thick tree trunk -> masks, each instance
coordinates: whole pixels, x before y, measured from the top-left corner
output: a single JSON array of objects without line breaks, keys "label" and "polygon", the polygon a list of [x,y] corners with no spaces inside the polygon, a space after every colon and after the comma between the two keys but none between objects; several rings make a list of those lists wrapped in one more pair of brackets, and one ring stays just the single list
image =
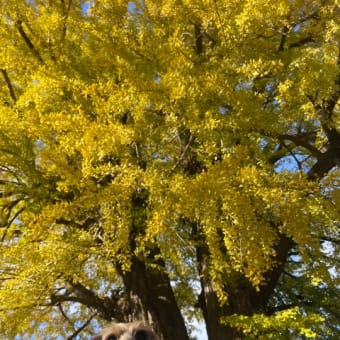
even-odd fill
[{"label": "thick tree trunk", "polygon": [[201,285],[202,291],[199,297],[199,303],[202,309],[204,318],[206,325],[207,334],[209,339],[219,340],[232,339],[242,339],[242,334],[238,330],[220,323],[221,316],[225,316],[233,314],[232,310],[229,306],[220,306],[217,296],[212,287],[210,282],[206,279],[201,279]]},{"label": "thick tree trunk", "polygon": [[[234,314],[250,316],[256,313],[263,313],[270,297],[273,292],[275,287],[284,268],[289,251],[293,245],[292,241],[282,234],[276,245],[276,255],[274,260],[278,264],[272,270],[268,271],[265,275],[266,284],[258,291],[250,284],[248,280],[240,275],[235,273],[235,277],[239,277],[236,285],[226,286],[225,290],[228,296],[228,300],[227,304],[221,306],[211,283],[208,272],[209,260],[209,250],[204,246],[196,247],[198,268],[201,279],[201,293],[199,297],[199,304],[203,312],[204,319],[205,319],[208,338],[212,340],[238,340],[243,339],[242,332],[230,326],[221,324],[220,319],[225,316],[229,316]],[[199,228],[196,226],[193,231],[198,232]]]},{"label": "thick tree trunk", "polygon": [[150,313],[153,325],[158,332],[163,340],[189,340],[185,324],[180,310],[178,307],[168,276],[164,273],[154,268],[149,267],[142,261],[135,258],[129,272],[123,274],[123,280],[126,288],[138,296],[145,309]]},{"label": "thick tree trunk", "polygon": [[[135,256],[131,259],[132,263],[129,272],[119,271],[127,291],[138,297],[145,312],[151,317],[152,325],[159,334],[163,340],[189,340],[184,320],[174,295],[169,278],[165,272],[165,263],[161,260],[156,260],[156,256],[160,254],[156,246],[154,249],[150,249],[149,257],[140,259]],[[136,248],[136,235],[144,233],[146,227],[145,225],[146,217],[145,213],[148,202],[148,192],[145,190],[137,190],[132,196],[132,220],[130,238],[130,246],[132,250]]]}]

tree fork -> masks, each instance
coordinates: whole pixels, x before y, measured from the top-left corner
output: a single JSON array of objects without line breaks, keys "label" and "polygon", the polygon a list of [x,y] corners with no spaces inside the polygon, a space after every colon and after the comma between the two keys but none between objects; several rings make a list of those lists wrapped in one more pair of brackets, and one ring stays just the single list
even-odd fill
[{"label": "tree fork", "polygon": [[242,333],[233,327],[221,324],[220,319],[224,316],[229,316],[234,314],[251,316],[256,313],[264,311],[271,295],[284,269],[289,252],[293,245],[293,241],[284,235],[281,235],[275,246],[276,255],[274,259],[277,265],[265,274],[265,283],[258,292],[247,279],[238,274],[237,284],[229,287],[226,285],[225,290],[228,297],[228,301],[225,305],[221,305],[214,289],[208,272],[209,262],[209,251],[207,247],[200,245],[200,239],[204,238],[197,223],[192,223],[192,228],[193,234],[197,241],[196,253],[201,286],[201,292],[199,298],[199,305],[202,310],[204,318],[206,322],[207,332],[209,339],[219,340],[228,339],[237,340],[243,338]]}]

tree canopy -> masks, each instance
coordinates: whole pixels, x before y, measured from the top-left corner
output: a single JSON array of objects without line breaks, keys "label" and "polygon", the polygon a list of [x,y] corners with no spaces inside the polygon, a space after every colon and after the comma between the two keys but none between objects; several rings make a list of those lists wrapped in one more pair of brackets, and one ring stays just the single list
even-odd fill
[{"label": "tree canopy", "polygon": [[204,322],[210,340],[238,339],[307,338],[338,339],[340,335],[339,259],[340,181],[339,175],[340,153],[340,13],[338,0],[221,1],[217,0],[117,1],[105,0],[12,0],[3,2],[0,11],[0,335],[9,339],[19,337],[86,339],[109,321],[147,320],[164,340],[188,340],[194,319]]}]

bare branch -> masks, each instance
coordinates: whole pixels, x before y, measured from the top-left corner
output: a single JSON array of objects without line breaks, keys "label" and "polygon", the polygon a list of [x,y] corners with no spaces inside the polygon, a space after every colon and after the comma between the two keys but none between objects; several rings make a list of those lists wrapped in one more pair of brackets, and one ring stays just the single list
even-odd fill
[{"label": "bare branch", "polygon": [[98,315],[102,318],[106,320],[111,320],[114,318],[114,314],[117,312],[112,299],[105,298],[103,299],[97,296],[92,290],[88,289],[80,283],[76,283],[68,282],[70,289],[68,294],[52,294],[50,300],[50,305],[57,305],[63,302],[77,302],[84,305],[97,311]]},{"label": "bare branch", "polygon": [[196,52],[198,55],[202,55],[203,53],[203,37],[201,25],[199,23],[195,23],[194,25],[195,33],[195,42]]},{"label": "bare branch", "polygon": [[331,237],[323,236],[320,239],[321,242],[329,242],[334,243],[338,245],[340,245],[340,239],[336,239]]},{"label": "bare branch", "polygon": [[292,142],[297,146],[301,146],[303,147],[311,153],[314,157],[318,158],[322,156],[322,154],[319,150],[309,143],[308,142],[307,138],[308,138],[307,134],[293,135],[283,134],[279,136],[279,140],[284,141],[284,140],[288,140]]},{"label": "bare branch", "polygon": [[97,314],[96,313],[94,314],[81,326],[71,335],[68,338],[67,336],[67,340],[71,340],[75,338],[77,338],[75,337],[88,326],[92,320]]},{"label": "bare branch", "polygon": [[7,235],[8,229],[15,220],[21,213],[22,212],[26,209],[24,208],[22,208],[18,210],[14,215],[11,220],[7,222],[6,228],[4,232],[3,233],[1,240],[2,243],[5,239]]},{"label": "bare branch", "polygon": [[179,158],[175,164],[172,168],[170,173],[173,173],[183,159],[189,147],[193,140],[193,134],[190,134],[189,140],[187,144],[185,146]]},{"label": "bare branch", "polygon": [[289,153],[293,158],[297,164],[298,165],[298,169],[300,170],[302,169],[301,162],[299,161],[294,153],[289,147],[289,146],[284,143],[283,142],[283,146],[287,149]]},{"label": "bare branch", "polygon": [[300,279],[299,278],[298,276],[293,275],[293,274],[288,272],[284,270],[283,271],[282,273],[287,276],[288,276],[293,279],[296,280]]},{"label": "bare branch", "polygon": [[282,31],[281,39],[280,44],[278,50],[280,52],[282,52],[284,49],[285,41],[286,43],[287,33],[289,32],[289,28],[288,27],[284,27]]},{"label": "bare branch", "polygon": [[293,43],[289,44],[289,49],[292,48],[300,47],[308,43],[313,42],[314,42],[314,40],[312,36],[310,35],[300,40]]},{"label": "bare branch", "polygon": [[59,310],[61,314],[64,318],[64,319],[68,321],[68,323],[72,324],[72,322],[67,315],[64,310],[61,303],[58,303],[57,305]]}]

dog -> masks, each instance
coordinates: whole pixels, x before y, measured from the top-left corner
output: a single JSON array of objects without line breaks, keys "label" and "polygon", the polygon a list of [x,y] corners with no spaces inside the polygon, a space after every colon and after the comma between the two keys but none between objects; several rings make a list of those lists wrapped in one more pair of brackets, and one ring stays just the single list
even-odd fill
[{"label": "dog", "polygon": [[119,323],[113,324],[104,329],[99,333],[92,338],[92,340],[159,340],[159,338],[154,332],[151,327],[146,325],[142,322],[133,322],[131,323]]}]

